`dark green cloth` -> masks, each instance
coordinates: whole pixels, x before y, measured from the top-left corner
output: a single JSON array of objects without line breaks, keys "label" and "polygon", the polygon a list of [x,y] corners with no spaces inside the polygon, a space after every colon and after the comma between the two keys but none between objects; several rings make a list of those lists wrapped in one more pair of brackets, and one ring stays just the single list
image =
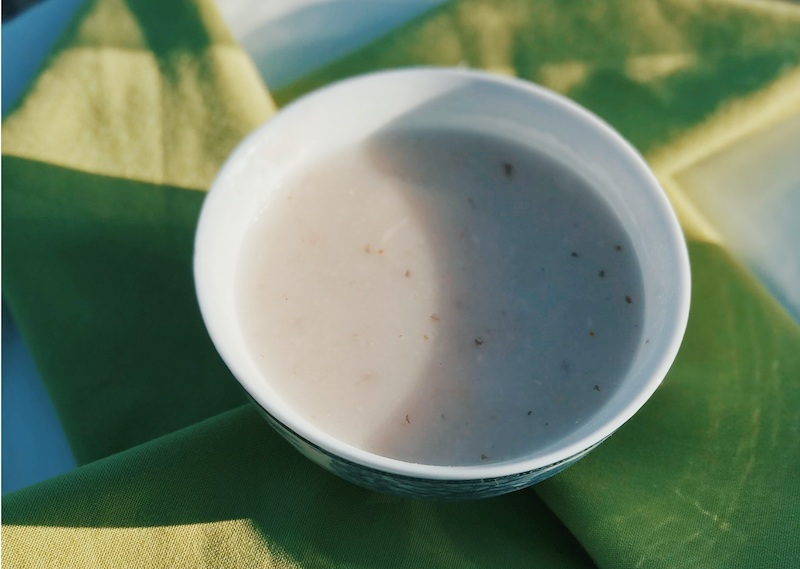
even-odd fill
[{"label": "dark green cloth", "polygon": [[205,191],[223,160],[244,135],[271,115],[272,103],[252,64],[234,43],[210,3],[93,1],[69,31],[17,108],[3,123],[3,295],[47,385],[78,463],[84,463],[107,456],[246,402],[215,351],[202,324],[193,289],[191,261],[194,228]]},{"label": "dark green cloth", "polygon": [[[532,489],[480,502],[441,504],[386,497],[351,486],[306,461],[258,418],[215,353],[202,327],[191,283],[191,240],[204,189],[231,148],[272,111],[266,90],[221,23],[210,0],[136,2],[94,0],[73,25],[29,91],[3,124],[3,294],[46,382],[81,468],[3,498],[3,561],[10,567],[90,566],[151,567],[591,567],[790,567],[800,565],[800,344],[800,328],[725,248],[686,220],[693,275],[692,311],[684,345],[663,386],[633,419],[580,463]],[[601,115],[648,156],[657,154],[726,110],[773,87],[797,70],[800,59],[800,9],[781,4],[728,1],[559,2],[540,0],[461,0],[438,8],[348,57],[275,94],[280,104],[332,80],[381,68],[421,64],[468,65],[527,78],[559,90]]]}]

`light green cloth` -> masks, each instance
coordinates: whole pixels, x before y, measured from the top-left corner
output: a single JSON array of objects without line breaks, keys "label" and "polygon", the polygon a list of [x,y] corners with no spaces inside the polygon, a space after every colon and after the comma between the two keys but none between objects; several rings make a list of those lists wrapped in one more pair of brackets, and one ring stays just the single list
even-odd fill
[{"label": "light green cloth", "polygon": [[[657,394],[627,425],[580,463],[533,489],[479,502],[444,504],[390,498],[349,485],[308,462],[268,428],[248,405],[207,339],[194,300],[190,269],[192,235],[204,189],[232,146],[272,112],[270,100],[247,58],[232,42],[209,0],[149,1],[95,0],[78,19],[29,91],[3,124],[3,293],[40,369],[81,466],[76,471],[3,497],[3,564],[12,567],[592,567],[757,567],[794,567],[800,560],[800,329],[692,213],[690,196],[671,192],[687,229],[693,273],[693,303],[687,335],[675,365]],[[280,104],[334,79],[381,68],[415,64],[470,65],[534,80],[563,92],[603,116],[657,163],[724,113],[723,124],[738,124],[761,94],[779,88],[800,63],[800,10],[791,6],[740,1],[667,1],[569,3],[541,0],[463,0],[445,5],[276,95]]]}]

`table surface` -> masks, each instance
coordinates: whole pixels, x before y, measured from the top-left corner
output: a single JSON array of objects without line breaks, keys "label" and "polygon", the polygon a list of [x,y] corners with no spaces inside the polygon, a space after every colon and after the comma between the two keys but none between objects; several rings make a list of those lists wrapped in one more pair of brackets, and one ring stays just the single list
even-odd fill
[{"label": "table surface", "polygon": [[[800,165],[790,149],[800,148],[800,116],[745,140],[704,161],[704,165],[692,173],[691,197],[717,230],[733,253],[756,274],[785,309],[800,323],[800,224]],[[445,0],[218,0],[220,11],[240,45],[249,53],[270,88],[280,87],[356,49]],[[2,315],[2,493],[12,491],[75,468],[75,462],[46,391],[5,306]],[[2,25],[2,111],[4,115],[29,84],[49,49],[85,0],[47,0]]]}]

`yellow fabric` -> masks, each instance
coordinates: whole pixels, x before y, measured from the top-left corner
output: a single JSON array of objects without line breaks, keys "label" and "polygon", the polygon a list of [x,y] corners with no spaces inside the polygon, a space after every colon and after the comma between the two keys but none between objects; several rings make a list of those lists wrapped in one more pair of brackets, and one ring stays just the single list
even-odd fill
[{"label": "yellow fabric", "polygon": [[[88,567],[108,567],[111,562],[114,566],[170,569],[206,567],[266,567],[284,569],[293,569],[300,566],[279,553],[273,552],[261,538],[249,520],[228,520],[224,521],[160,527],[107,528],[35,527],[10,526],[3,531],[4,545],[12,552],[3,562],[21,569],[28,567],[73,567],[79,564]],[[53,552],[44,565],[41,560],[41,551]],[[109,559],[109,552],[114,552],[113,559]]]},{"label": "yellow fabric", "polygon": [[[3,124],[3,153],[95,174],[200,190],[206,190],[222,161],[247,132],[264,121],[274,112],[274,106],[250,58],[236,45],[211,5],[176,2],[157,3],[112,0],[91,3],[84,17],[79,18],[19,106]],[[164,31],[153,25],[154,18],[147,12],[157,10]]]}]

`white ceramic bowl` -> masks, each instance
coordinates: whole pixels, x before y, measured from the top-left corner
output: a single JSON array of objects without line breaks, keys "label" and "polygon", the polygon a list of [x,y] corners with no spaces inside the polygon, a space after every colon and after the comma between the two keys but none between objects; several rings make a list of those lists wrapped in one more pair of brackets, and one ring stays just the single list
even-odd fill
[{"label": "white ceramic bowl", "polygon": [[[334,84],[297,100],[247,138],[228,159],[206,198],[197,228],[194,263],[197,294],[205,323],[218,352],[270,424],[311,460],[354,483],[385,492],[414,497],[453,499],[487,497],[526,487],[555,474],[588,453],[636,413],[660,385],[676,355],[687,324],[690,293],[689,263],[685,243],[678,221],[662,189],[638,153],[608,125],[570,100],[527,82],[467,70],[418,68],[375,73]],[[235,277],[238,254],[251,218],[291,173],[327,153],[362,140],[399,121],[427,125],[453,125],[476,124],[558,156],[590,182],[614,212],[628,234],[640,266],[644,293],[644,313],[640,341],[618,388],[602,407],[568,434],[550,442],[538,451],[508,461],[470,466],[436,466],[405,462],[373,454],[344,443],[319,429],[287,405],[260,374],[248,352],[237,317]]]}]

